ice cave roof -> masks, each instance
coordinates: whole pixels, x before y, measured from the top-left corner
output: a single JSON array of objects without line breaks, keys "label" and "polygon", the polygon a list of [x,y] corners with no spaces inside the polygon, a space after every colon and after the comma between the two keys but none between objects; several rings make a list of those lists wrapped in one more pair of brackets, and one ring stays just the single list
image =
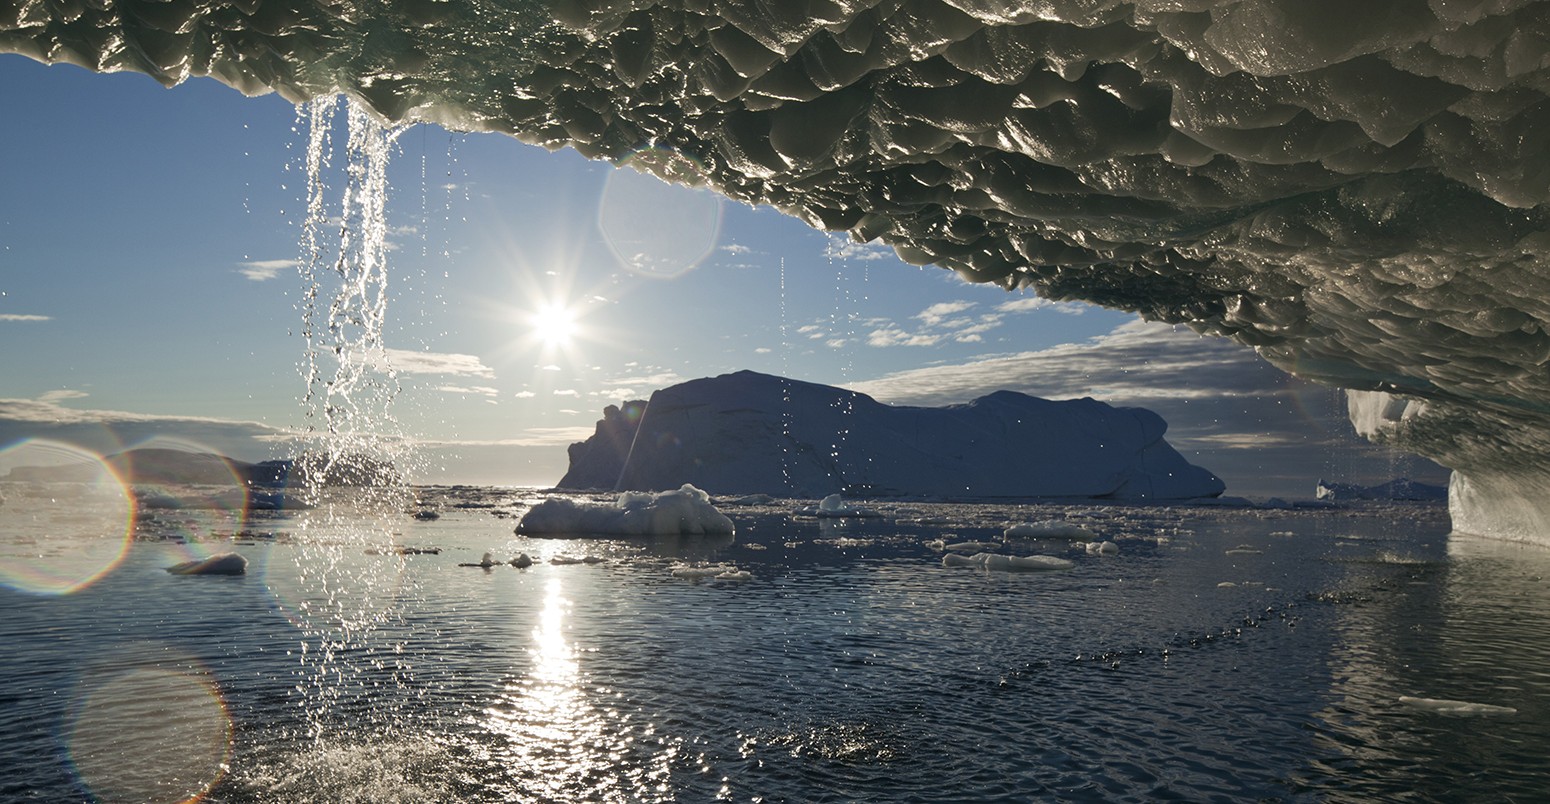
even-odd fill
[{"label": "ice cave roof", "polygon": [[1296,374],[1343,386],[1401,392],[1498,417],[1477,434],[1493,450],[1524,449],[1503,427],[1544,417],[1550,393],[1550,274],[1544,257],[1550,238],[1544,205],[1550,192],[1550,3],[1524,0],[670,0],[520,2],[516,0],[0,0],[0,50],[106,71],[135,69],[169,84],[207,74],[247,93],[275,91],[294,101],[344,91],[391,121],[430,120],[461,130],[492,130],[714,188],[736,201],[776,206],[816,226],[891,244],[906,261],[949,267],[968,279],[1117,307],[1238,339]]}]

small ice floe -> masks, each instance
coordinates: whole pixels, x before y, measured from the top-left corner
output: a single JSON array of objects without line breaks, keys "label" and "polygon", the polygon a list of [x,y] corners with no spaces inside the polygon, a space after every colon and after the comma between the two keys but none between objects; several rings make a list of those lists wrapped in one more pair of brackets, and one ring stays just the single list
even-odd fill
[{"label": "small ice floe", "polygon": [[799,509],[798,514],[823,518],[864,517],[880,517],[880,513],[872,509],[849,505],[845,502],[840,494],[831,494],[826,497],[816,506],[807,506]]},{"label": "small ice floe", "polygon": [[753,576],[748,572],[737,568],[734,564],[726,563],[704,564],[694,564],[674,563],[669,569],[671,575],[678,578],[694,580],[706,579],[729,580],[750,580]]},{"label": "small ice floe", "polygon": [[1237,588],[1238,584],[1234,582],[1229,581],[1225,581],[1217,584],[1217,588],[1222,589],[1228,589]]},{"label": "small ice floe", "polygon": [[531,567],[534,563],[533,559],[525,553],[519,553],[516,557],[512,558],[509,563],[514,567],[521,569]]},{"label": "small ice floe", "polygon": [[178,575],[245,575],[248,562],[246,558],[236,553],[221,553],[202,560],[193,560],[184,562],[165,568],[168,573]]},{"label": "small ice floe", "polygon": [[982,553],[986,551],[1002,546],[994,543],[978,541],[971,541],[947,544],[942,549],[949,551]]},{"label": "small ice floe", "polygon": [[1100,542],[1088,542],[1085,546],[1086,553],[1090,555],[1117,555],[1119,551],[1118,545],[1111,541],[1102,541]]},{"label": "small ice floe", "polygon": [[926,548],[938,551],[944,551],[947,549],[947,545],[945,541],[941,539],[929,540],[923,544]]},{"label": "small ice floe", "polygon": [[1045,520],[1036,522],[1027,522],[1013,525],[1005,529],[1003,538],[1057,538],[1088,541],[1099,539],[1098,535],[1089,529],[1062,520]]},{"label": "small ice floe", "polygon": [[847,537],[838,537],[833,539],[823,539],[815,540],[814,544],[824,544],[833,546],[840,549],[869,547],[875,544],[875,539]]},{"label": "small ice floe", "polygon": [[1261,555],[1263,551],[1247,544],[1241,544],[1225,551],[1225,555]]},{"label": "small ice floe", "polygon": [[768,494],[752,494],[724,501],[726,505],[744,506],[767,505],[774,502],[774,497]]},{"label": "small ice floe", "polygon": [[1455,700],[1423,698],[1407,696],[1400,696],[1398,702],[1420,710],[1444,715],[1463,716],[1513,715],[1517,713],[1516,708],[1488,704]]},{"label": "small ice floe", "polygon": [[565,498],[554,498],[538,503],[523,516],[516,528],[518,534],[676,535],[732,535],[735,531],[733,523],[710,503],[709,495],[689,484],[684,484],[680,489],[657,493],[623,492],[614,504],[579,503]]},{"label": "small ice floe", "polygon": [[600,557],[589,555],[581,557],[576,557],[560,554],[550,558],[549,564],[559,566],[585,564],[595,564],[600,563],[604,560]]},{"label": "small ice floe", "polygon": [[982,552],[971,556],[949,553],[943,556],[943,567],[976,567],[988,570],[1011,571],[1041,571],[1069,569],[1074,566],[1073,562],[1056,557],[1043,555],[1015,556]]},{"label": "small ice floe", "polygon": [[488,569],[500,563],[506,563],[495,560],[492,553],[487,551],[483,554],[480,562],[474,563],[459,563],[458,567],[474,567]]},{"label": "small ice floe", "polygon": [[746,549],[760,551],[766,550],[768,546],[758,543],[748,543],[741,545]]}]

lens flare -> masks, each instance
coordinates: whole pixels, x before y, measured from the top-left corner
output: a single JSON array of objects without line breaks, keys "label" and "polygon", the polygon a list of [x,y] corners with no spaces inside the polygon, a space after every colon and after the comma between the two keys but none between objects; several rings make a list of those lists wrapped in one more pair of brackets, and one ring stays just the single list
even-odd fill
[{"label": "lens flare", "polygon": [[80,780],[99,801],[196,802],[203,798],[228,769],[232,747],[232,721],[215,685],[204,673],[155,667],[133,669],[88,685],[79,699],[67,738],[69,757]]},{"label": "lens flare", "polygon": [[138,539],[175,545],[183,560],[202,560],[231,549],[230,541],[246,532],[250,497],[246,483],[229,461],[211,449],[189,441],[159,437],[137,445],[123,453],[137,504],[136,531]]},{"label": "lens flare", "polygon": [[126,555],[133,530],[134,501],[115,468],[98,455],[69,444],[37,439],[25,441],[0,451],[0,583],[17,590],[38,595],[64,595],[84,588],[114,568]]},{"label": "lens flare", "polygon": [[702,169],[691,159],[666,148],[650,148],[626,157],[608,177],[599,206],[599,226],[618,263],[633,273],[650,278],[671,279],[687,273],[707,257],[718,241],[722,212],[720,197],[708,189],[683,185],[701,183]]}]

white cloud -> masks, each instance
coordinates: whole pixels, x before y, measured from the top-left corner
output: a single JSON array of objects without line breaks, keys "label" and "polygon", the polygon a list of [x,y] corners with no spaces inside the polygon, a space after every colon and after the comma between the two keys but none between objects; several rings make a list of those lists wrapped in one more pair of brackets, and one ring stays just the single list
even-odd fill
[{"label": "white cloud", "polygon": [[59,406],[55,401],[85,396],[80,391],[52,392],[39,399],[0,399],[0,443],[11,443],[32,438],[50,439],[69,443],[104,454],[120,451],[125,445],[142,443],[154,438],[173,438],[203,445],[230,456],[250,460],[267,458],[271,449],[264,444],[295,438],[294,432],[262,423],[206,417],[149,414],[108,410],[82,410]]},{"label": "white cloud", "polygon": [[560,366],[552,364],[540,366],[540,370],[545,371],[551,371],[555,372],[562,371]]},{"label": "white cloud", "polygon": [[768,347],[758,347],[753,350],[757,354],[768,354],[772,352],[772,349]]},{"label": "white cloud", "polygon": [[0,322],[35,322],[50,321],[54,319],[50,316],[25,314],[0,314]]},{"label": "white cloud", "polygon": [[467,395],[480,395],[490,397],[499,396],[499,390],[493,387],[479,386],[469,386],[441,385],[433,388],[433,390],[448,393],[453,393]]},{"label": "white cloud", "polygon": [[574,389],[557,389],[552,392],[554,396],[571,397],[579,397],[580,395],[578,391]]},{"label": "white cloud", "polygon": [[928,346],[936,344],[941,340],[942,336],[922,333],[911,333],[895,326],[888,326],[872,331],[868,336],[867,341],[868,345],[876,347],[905,346]]},{"label": "white cloud", "polygon": [[1037,296],[1027,296],[998,304],[995,308],[998,312],[1009,313],[1016,313],[1029,312],[1037,310],[1046,310],[1073,315],[1081,315],[1089,308],[1084,304],[1073,302],[1056,302]]},{"label": "white cloud", "polygon": [[266,260],[250,261],[239,263],[242,267],[237,270],[250,280],[258,282],[275,279],[282,270],[295,269],[300,263],[295,259],[281,259],[277,260]]},{"label": "white cloud", "polygon": [[946,317],[974,308],[975,303],[966,301],[954,301],[934,304],[914,316],[928,326],[935,326],[941,324]]},{"label": "white cloud", "polygon": [[825,250],[825,255],[832,259],[855,261],[872,261],[888,259],[897,259],[896,254],[891,247],[878,242],[856,243],[844,234],[831,234],[828,238]]},{"label": "white cloud", "polygon": [[62,401],[72,399],[86,398],[89,394],[81,391],[69,389],[59,389],[41,394],[36,401],[47,404],[51,404]]},{"label": "white cloud", "polygon": [[495,376],[493,369],[483,364],[478,356],[456,353],[442,353],[394,349],[386,349],[386,356],[393,368],[402,373],[452,375],[469,376],[491,378]]},{"label": "white cloud", "polygon": [[[1185,329],[1135,320],[1085,343],[1064,344],[1039,351],[980,358],[967,363],[935,366],[895,373],[858,385],[856,389],[890,402],[937,405],[965,401],[1001,389],[1021,390],[1045,398],[1095,397],[1100,398],[1169,398],[1216,397],[1228,392],[1261,392],[1268,383],[1277,384],[1283,375],[1248,349],[1225,339],[1203,337]],[[888,339],[909,345],[909,334],[898,330],[886,334]]]},{"label": "white cloud", "polygon": [[730,254],[739,255],[745,255],[751,253],[751,248],[740,244],[730,244],[722,246],[720,250]]},{"label": "white cloud", "polygon": [[533,392],[524,390],[525,391],[520,391],[514,394],[514,398],[524,399],[533,398],[537,395]]}]

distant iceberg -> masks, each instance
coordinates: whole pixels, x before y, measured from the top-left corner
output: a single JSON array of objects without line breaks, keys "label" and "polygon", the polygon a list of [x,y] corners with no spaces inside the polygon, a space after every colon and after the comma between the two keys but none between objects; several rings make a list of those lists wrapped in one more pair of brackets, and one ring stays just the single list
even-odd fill
[{"label": "distant iceberg", "polygon": [[518,534],[667,535],[732,535],[735,531],[733,523],[710,503],[709,495],[688,483],[677,489],[654,494],[624,492],[614,504],[579,503],[565,498],[548,499],[536,505],[523,516],[516,528]]},{"label": "distant iceberg", "polygon": [[728,495],[765,494],[817,498],[839,493],[855,496],[927,496],[948,498],[1053,497],[1144,499],[1185,499],[1220,495],[1225,485],[1211,472],[1189,463],[1162,438],[1168,425],[1157,414],[1141,408],[1118,408],[1090,399],[1051,401],[1003,390],[967,403],[937,408],[884,405],[861,393],[747,371],[732,374],[690,381],[655,392],[649,401],[609,407],[591,439],[570,446],[570,469],[557,485],[572,489],[659,490],[688,483],[712,493]]}]

